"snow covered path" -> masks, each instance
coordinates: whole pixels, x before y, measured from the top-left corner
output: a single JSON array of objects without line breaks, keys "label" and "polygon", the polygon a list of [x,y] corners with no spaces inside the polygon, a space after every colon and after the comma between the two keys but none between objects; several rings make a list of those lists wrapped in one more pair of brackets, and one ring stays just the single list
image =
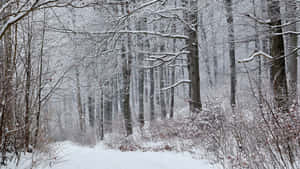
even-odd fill
[{"label": "snow covered path", "polygon": [[78,146],[71,143],[63,143],[62,146],[63,153],[62,153],[64,161],[49,168],[50,169],[217,169],[216,167],[212,167],[207,161],[202,160],[198,160],[192,159],[190,155],[177,153],[167,152],[122,152],[115,150],[110,150],[106,149],[101,145],[92,148],[82,147]]}]

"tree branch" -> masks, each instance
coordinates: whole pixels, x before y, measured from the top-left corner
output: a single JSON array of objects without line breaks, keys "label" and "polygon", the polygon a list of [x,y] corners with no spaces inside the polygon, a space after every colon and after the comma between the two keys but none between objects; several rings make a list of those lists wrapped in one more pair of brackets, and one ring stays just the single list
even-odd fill
[{"label": "tree branch", "polygon": [[171,89],[176,87],[182,84],[188,83],[189,84],[192,82],[189,80],[182,80],[180,81],[179,81],[172,85],[161,89],[162,91]]},{"label": "tree branch", "polygon": [[255,56],[256,57],[262,56],[265,57],[269,59],[273,59],[273,57],[268,54],[261,51],[256,52],[256,50],[254,53],[247,58],[245,59],[239,60],[238,63],[242,63],[249,62],[253,60],[254,60]]}]

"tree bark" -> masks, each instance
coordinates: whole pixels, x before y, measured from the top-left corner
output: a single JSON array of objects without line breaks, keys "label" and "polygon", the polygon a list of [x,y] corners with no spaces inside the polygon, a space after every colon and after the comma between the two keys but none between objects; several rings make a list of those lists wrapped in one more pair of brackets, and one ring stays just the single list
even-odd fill
[{"label": "tree bark", "polygon": [[81,99],[81,95],[80,78],[80,74],[79,69],[80,68],[76,67],[76,87],[77,103],[77,110],[79,114],[80,131],[83,133],[85,130],[85,120],[82,103]]},{"label": "tree bark", "polygon": [[[172,119],[174,116],[174,111],[175,95],[175,88],[171,88],[171,98],[170,103],[171,101],[170,106],[170,118]],[[175,80],[176,72],[175,66],[174,65],[171,69],[171,83],[174,84],[175,84]],[[173,51],[175,54],[176,50],[176,39],[173,39]],[[175,35],[176,33],[176,26],[175,22],[172,26],[172,31]],[[176,60],[172,63],[176,64]],[[175,4],[176,2],[176,0],[175,0]],[[176,3],[175,6],[176,8]]]},{"label": "tree bark", "polygon": [[94,97],[92,93],[90,93],[90,95],[88,97],[88,105],[89,119],[90,128],[91,127],[93,128],[94,127],[95,117],[95,109],[94,104],[95,106],[95,101]]},{"label": "tree bark", "polygon": [[[160,80],[159,78],[160,86],[160,98],[161,114],[161,118],[164,119],[167,117],[167,113],[165,99],[165,95],[163,90],[162,90],[164,87],[165,81],[164,72],[164,68],[162,64],[159,68],[159,74]],[[165,42],[162,38],[160,45],[160,51],[161,53],[165,52]],[[163,33],[164,31],[164,24],[162,23],[160,23],[160,32]]]},{"label": "tree bark", "polygon": [[32,31],[32,25],[30,25],[29,21],[29,17],[28,20],[28,29],[29,27],[27,38],[28,36],[27,47],[27,55],[25,69],[26,73],[25,90],[25,150],[28,151],[29,151],[30,137],[31,132],[30,131],[30,127],[31,121],[30,123],[31,109],[30,99],[31,87],[31,72],[32,70],[31,55]]},{"label": "tree bark", "polygon": [[233,112],[236,105],[236,87],[237,83],[236,72],[235,45],[234,24],[233,13],[232,4],[232,0],[225,0],[225,6],[227,23],[228,35],[229,50],[230,68],[230,86],[231,86],[230,90],[231,96],[230,101],[232,108]]},{"label": "tree bark", "polygon": [[[130,94],[131,74],[132,57],[131,40],[131,36],[128,32],[127,37],[127,55],[125,54],[126,50],[125,45],[126,44],[122,43],[122,65],[123,85],[123,101],[123,109],[125,125],[126,132],[126,136],[128,136],[132,135],[133,132],[132,127],[131,110],[130,105]],[[125,14],[125,10],[126,10],[128,15],[129,11],[129,3],[127,2],[126,2],[124,7],[123,5],[123,14]],[[130,28],[130,21],[128,17],[127,24],[127,29],[129,32]]]},{"label": "tree bark", "polygon": [[[3,42],[0,38],[1,42],[0,49],[1,50],[0,54],[2,54],[0,57],[1,58],[0,63],[1,72],[3,77],[1,78],[0,79],[1,80],[0,91],[2,90],[2,95],[0,99],[1,103],[0,104],[0,109],[2,109],[1,114],[1,119],[0,117],[1,122],[0,127],[0,142],[1,146],[0,150],[2,150],[2,159],[1,164],[5,164],[6,160],[7,160],[6,155],[6,150],[8,145],[9,147],[9,139],[7,135],[6,137],[6,132],[14,129],[15,120],[14,113],[13,103],[14,99],[13,88],[13,69],[12,40],[12,33],[11,28],[8,28],[3,37]],[[9,8],[3,13],[9,15],[11,11],[11,7],[7,7]],[[0,7],[1,7],[4,2],[0,3]],[[0,17],[2,16],[0,13]]]},{"label": "tree bark", "polygon": [[[187,32],[187,34],[189,38],[187,41],[187,45],[188,45],[187,49],[190,53],[187,56],[188,66],[189,78],[191,82],[190,87],[190,98],[191,96],[190,105],[191,112],[196,113],[197,113],[202,110],[202,106],[200,94],[200,79],[199,62],[199,58],[198,37],[198,6],[197,1],[190,0],[190,11],[188,15],[187,14],[188,19],[188,22],[192,28],[185,28]],[[185,6],[187,6],[187,4],[185,1]]]},{"label": "tree bark", "polygon": [[[145,77],[144,68],[141,66],[144,65],[144,54],[141,52],[139,52],[137,57],[138,62],[138,66],[140,66],[140,68],[138,70],[138,87],[139,109],[139,113],[138,118],[140,125],[141,129],[144,125],[144,75]],[[137,23],[136,27],[137,31],[139,31],[143,30],[145,24],[144,23],[146,19],[147,18],[142,17],[138,17],[140,18],[137,18]],[[137,38],[137,42],[138,50],[143,51],[144,49],[144,45],[143,37],[142,35],[138,35]]]},{"label": "tree bark", "polygon": [[[286,40],[286,55],[289,55],[286,57],[287,77],[288,88],[289,98],[289,103],[290,105],[294,103],[295,105],[298,101],[297,96],[297,75],[298,73],[297,52],[293,51],[297,48],[298,39],[296,34],[287,34],[285,38]],[[285,0],[286,9],[286,13],[285,18],[286,23],[290,23],[295,22],[297,17],[297,13],[296,11],[297,9],[296,0]],[[296,22],[285,27],[284,31],[298,32],[297,31]]]},{"label": "tree bark", "polygon": [[[276,106],[277,109],[281,112],[287,112],[288,110],[287,104],[288,102],[287,81],[286,78],[285,61],[285,57],[280,57],[284,55],[284,44],[283,37],[284,36],[280,35],[278,36],[272,36],[270,42],[271,40],[271,55],[274,59],[271,66],[270,75],[272,85],[274,94],[274,98]],[[268,11],[269,17],[271,21],[270,25],[272,26],[276,26],[281,25],[280,0],[268,0]],[[272,30],[271,33],[282,33],[282,29],[283,28],[279,27],[277,28]]]},{"label": "tree bark", "polygon": [[43,18],[43,22],[42,39],[40,53],[39,71],[39,75],[38,92],[38,109],[36,117],[36,125],[37,129],[35,135],[35,141],[34,145],[37,146],[39,133],[40,129],[40,121],[41,107],[42,101],[41,103],[42,86],[42,82],[43,68],[43,64],[44,46],[45,34],[46,18],[46,14],[44,9]]},{"label": "tree bark", "polygon": [[210,60],[208,48],[208,43],[206,30],[204,26],[203,19],[203,12],[200,12],[199,25],[200,30],[200,34],[202,45],[201,49],[202,48],[201,52],[202,56],[204,59],[205,66],[206,68],[208,83],[209,87],[212,87],[213,85],[212,75],[210,64]]},{"label": "tree bark", "polygon": [[107,81],[106,80],[105,85],[104,90],[105,88],[104,97],[104,117],[105,131],[111,133],[112,131],[112,120],[113,115],[112,112],[113,114],[112,107],[112,97],[111,92],[112,94],[111,86],[111,82]]},{"label": "tree bark", "polygon": [[100,140],[104,140],[104,108],[103,110],[104,104],[104,92],[102,88],[100,99]]}]

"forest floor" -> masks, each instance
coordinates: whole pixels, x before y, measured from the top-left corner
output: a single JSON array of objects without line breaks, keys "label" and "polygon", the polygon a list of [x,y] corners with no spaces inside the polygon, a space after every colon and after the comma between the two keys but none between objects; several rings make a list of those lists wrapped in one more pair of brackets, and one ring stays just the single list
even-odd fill
[{"label": "forest floor", "polygon": [[[46,160],[41,164],[39,165],[38,169],[219,169],[218,167],[212,166],[209,162],[205,160],[201,160],[193,159],[189,153],[161,152],[141,152],[137,151],[133,152],[122,152],[118,150],[112,150],[107,148],[103,145],[99,144],[94,147],[85,147],[69,142],[64,142],[54,146],[58,149],[55,160],[50,162]],[[31,161],[29,155],[26,160],[25,156],[21,161],[18,168],[14,165],[10,165],[9,169],[27,169],[31,168]]]}]

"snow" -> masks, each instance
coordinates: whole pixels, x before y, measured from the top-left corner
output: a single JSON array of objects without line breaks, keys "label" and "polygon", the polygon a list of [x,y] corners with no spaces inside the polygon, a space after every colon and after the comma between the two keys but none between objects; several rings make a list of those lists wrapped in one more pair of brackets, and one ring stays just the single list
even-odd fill
[{"label": "snow", "polygon": [[273,59],[273,57],[266,53],[261,51],[257,51],[259,52],[254,52],[251,56],[245,59],[240,60],[237,62],[242,63],[243,63],[252,61],[255,57],[262,56],[263,56],[269,59]]},{"label": "snow", "polygon": [[208,161],[203,160],[199,160],[193,159],[191,155],[187,153],[163,152],[123,152],[116,150],[107,149],[104,145],[100,144],[94,147],[83,147],[70,142],[64,142],[60,144],[59,149],[63,150],[59,155],[63,158],[57,162],[57,164],[49,166],[42,166],[38,169],[105,169],[220,169],[215,166],[210,165]]}]

